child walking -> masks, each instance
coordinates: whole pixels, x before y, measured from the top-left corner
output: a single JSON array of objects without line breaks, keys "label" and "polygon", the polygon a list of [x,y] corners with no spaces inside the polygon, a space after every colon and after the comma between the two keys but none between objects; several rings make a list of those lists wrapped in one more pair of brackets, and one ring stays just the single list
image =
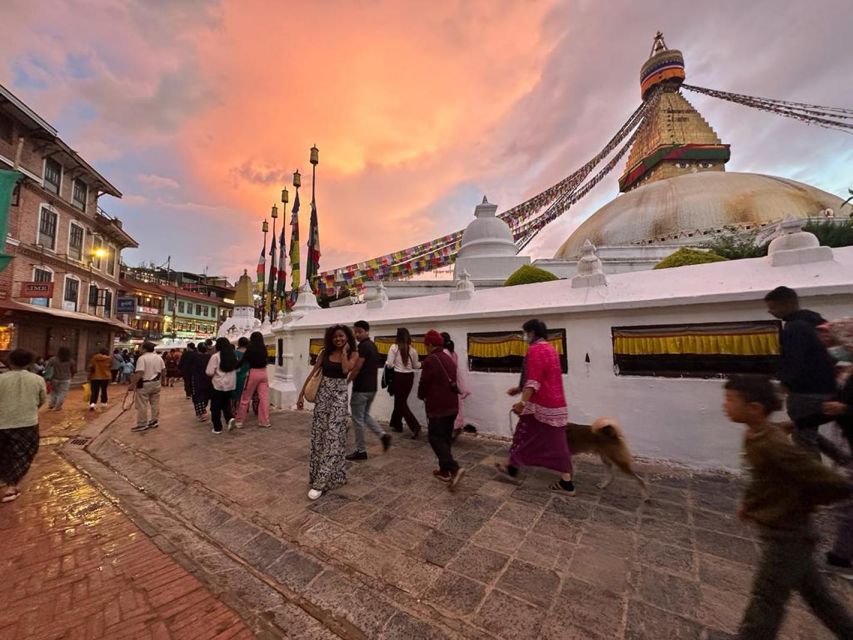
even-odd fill
[{"label": "child walking", "polygon": [[754,578],[751,597],[737,636],[741,640],[769,640],[775,638],[784,618],[786,604],[793,590],[798,591],[816,616],[839,638],[853,638],[853,619],[839,599],[832,594],[824,577],[819,573],[814,557],[816,537],[811,524],[811,515],[817,507],[844,499],[852,492],[846,479],[828,468],[802,447],[794,445],[782,431],[768,422],[768,415],[782,407],[769,378],[743,375],[730,378],[726,383],[724,409],[731,421],[745,425],[743,452],[750,476],[737,517],[757,525],[762,546],[761,559]]}]

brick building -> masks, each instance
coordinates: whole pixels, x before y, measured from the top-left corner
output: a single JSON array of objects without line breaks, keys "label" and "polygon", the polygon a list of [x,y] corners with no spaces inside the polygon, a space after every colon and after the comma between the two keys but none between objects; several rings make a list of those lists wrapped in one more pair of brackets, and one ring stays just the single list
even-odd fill
[{"label": "brick building", "polygon": [[117,335],[129,328],[115,317],[114,303],[119,284],[121,249],[138,246],[119,221],[101,210],[99,199],[105,195],[121,198],[121,192],[59,137],[55,129],[0,84],[0,168],[17,170],[24,176],[14,191],[8,214],[9,222],[4,251],[13,258],[0,275],[0,358],[12,348],[23,347],[45,357],[54,354],[60,345],[68,345],[78,363],[83,363],[101,347],[111,347]]}]

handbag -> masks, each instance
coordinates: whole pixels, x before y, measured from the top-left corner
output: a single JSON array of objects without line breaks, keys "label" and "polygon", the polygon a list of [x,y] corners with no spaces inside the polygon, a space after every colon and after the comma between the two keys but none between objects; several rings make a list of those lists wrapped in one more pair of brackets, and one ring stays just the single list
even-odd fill
[{"label": "handbag", "polygon": [[435,355],[436,358],[446,377],[450,387],[451,391],[458,395],[462,395],[462,391],[460,390],[456,381],[451,379],[446,369],[443,364],[439,355]]},{"label": "handbag", "polygon": [[[316,398],[323,378],[322,367],[320,367],[315,372],[308,380],[306,383],[303,395],[304,399],[313,404],[316,403]],[[323,359],[323,352],[319,352],[318,359]]]},{"label": "handbag", "polygon": [[386,389],[389,395],[393,397],[394,394],[393,389],[394,369],[388,367],[384,367],[381,383],[382,388]]}]

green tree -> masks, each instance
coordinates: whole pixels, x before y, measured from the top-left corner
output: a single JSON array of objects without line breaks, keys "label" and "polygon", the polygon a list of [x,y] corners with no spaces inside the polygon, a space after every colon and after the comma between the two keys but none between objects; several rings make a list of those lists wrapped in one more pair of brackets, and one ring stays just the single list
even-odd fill
[{"label": "green tree", "polygon": [[853,220],[849,219],[845,220],[836,220],[829,219],[819,222],[809,222],[803,228],[803,230],[814,234],[819,240],[821,245],[832,247],[843,247],[853,245]]},{"label": "green tree", "polygon": [[661,269],[678,267],[690,265],[727,261],[728,259],[714,253],[693,248],[686,247],[682,247],[672,254],[657,264],[653,269]]},{"label": "green tree", "polygon": [[552,281],[560,279],[556,275],[546,270],[529,265],[523,265],[510,276],[503,285],[506,286],[512,286]]},{"label": "green tree", "polygon": [[755,243],[756,233],[748,234],[729,234],[717,237],[702,246],[707,249],[712,253],[730,260],[763,257],[767,255],[768,243],[759,245]]}]

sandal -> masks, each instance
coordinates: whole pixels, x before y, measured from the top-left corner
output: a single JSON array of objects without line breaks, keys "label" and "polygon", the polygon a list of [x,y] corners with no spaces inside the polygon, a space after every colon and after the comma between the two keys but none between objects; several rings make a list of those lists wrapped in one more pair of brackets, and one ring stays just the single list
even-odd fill
[{"label": "sandal", "polygon": [[4,494],[0,502],[4,503],[8,503],[13,501],[17,499],[21,494],[20,490],[15,490],[12,492]]},{"label": "sandal", "polygon": [[496,462],[494,466],[500,472],[505,475],[510,479],[515,482],[519,482],[518,475],[518,469],[513,467],[512,470],[509,466],[499,462]]},{"label": "sandal", "polygon": [[567,487],[563,485],[563,481],[559,480],[555,481],[549,485],[549,489],[570,496],[574,496],[576,493],[575,488],[573,482],[570,481],[566,484],[570,485]]}]

